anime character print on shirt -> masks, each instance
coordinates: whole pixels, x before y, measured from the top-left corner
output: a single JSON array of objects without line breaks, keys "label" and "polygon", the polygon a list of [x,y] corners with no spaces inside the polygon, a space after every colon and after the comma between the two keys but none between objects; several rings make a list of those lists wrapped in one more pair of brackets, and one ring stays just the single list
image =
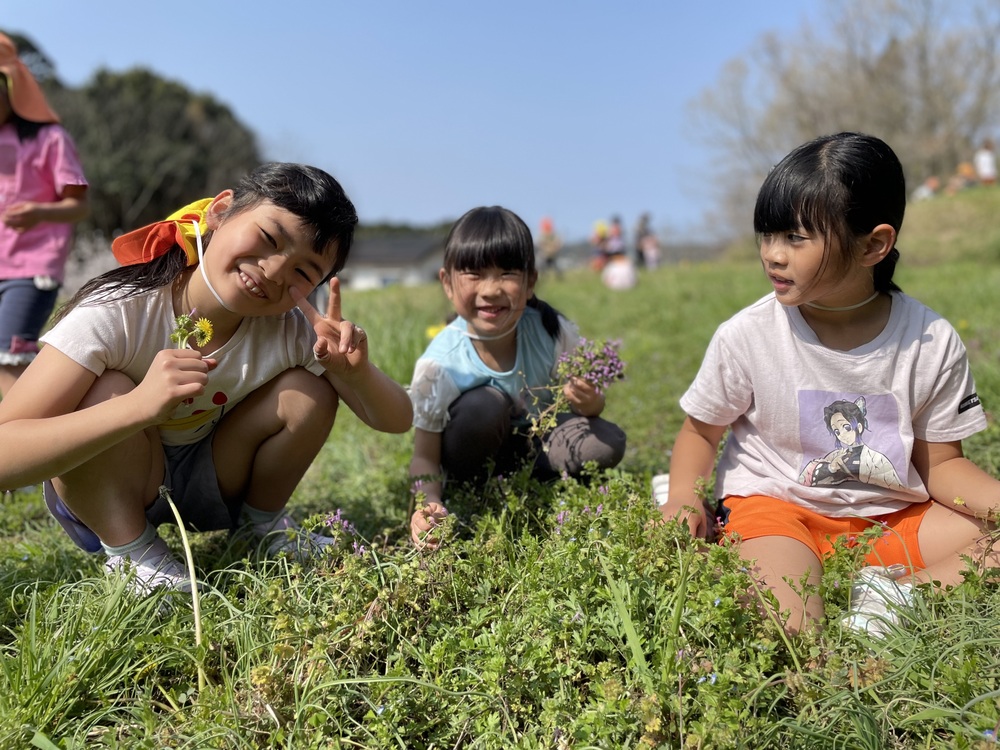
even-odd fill
[{"label": "anime character print on shirt", "polygon": [[[893,396],[849,396],[813,391],[800,392],[800,431],[805,465],[799,476],[799,482],[807,486],[832,486],[855,482],[894,489],[904,489],[894,464],[906,466],[901,440],[893,428],[897,423],[897,408]],[[882,425],[882,431],[874,431],[872,425]],[[830,450],[831,437],[834,446]]]}]

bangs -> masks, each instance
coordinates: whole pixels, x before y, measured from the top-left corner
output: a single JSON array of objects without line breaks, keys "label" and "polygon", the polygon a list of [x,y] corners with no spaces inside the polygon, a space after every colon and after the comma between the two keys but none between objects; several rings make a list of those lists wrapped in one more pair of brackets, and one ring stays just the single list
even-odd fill
[{"label": "bangs", "polygon": [[801,228],[811,234],[828,235],[832,230],[831,210],[843,203],[843,188],[835,182],[830,181],[818,170],[805,174],[788,169],[782,169],[780,164],[765,180],[759,191],[754,211],[754,230],[756,234],[775,233]]},{"label": "bangs", "polygon": [[477,271],[489,268],[499,268],[503,270],[531,272],[534,268],[534,242],[527,225],[508,211],[495,208],[474,210],[461,219],[454,227],[447,241],[444,262],[445,268]]},{"label": "bangs", "polygon": [[490,268],[499,268],[506,271],[523,271],[528,270],[524,258],[524,251],[493,238],[492,241],[476,243],[462,243],[455,246],[451,255],[449,266],[459,270],[472,270],[477,271]]}]

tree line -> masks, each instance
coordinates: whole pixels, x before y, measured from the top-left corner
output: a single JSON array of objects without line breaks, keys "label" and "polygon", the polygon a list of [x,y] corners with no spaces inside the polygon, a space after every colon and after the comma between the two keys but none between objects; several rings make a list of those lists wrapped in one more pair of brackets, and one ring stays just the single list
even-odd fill
[{"label": "tree line", "polygon": [[948,177],[962,161],[968,161],[979,143],[996,132],[1000,105],[1000,6],[997,0],[826,0],[817,19],[805,22],[796,31],[764,34],[747,54],[731,60],[717,80],[692,105],[693,123],[716,157],[713,172],[720,223],[746,233],[756,191],[770,167],[795,146],[817,136],[846,130],[873,133],[890,144],[904,165],[908,186],[914,188],[929,176]]},{"label": "tree line", "polygon": [[229,107],[207,94],[192,92],[180,83],[164,79],[150,70],[137,68],[122,72],[100,69],[80,88],[67,87],[58,77],[55,64],[29,37],[9,31],[25,63],[40,82],[50,102],[77,145],[90,186],[91,216],[81,229],[98,233],[105,238],[163,218],[191,200],[216,193],[262,162],[255,134],[237,119]]}]

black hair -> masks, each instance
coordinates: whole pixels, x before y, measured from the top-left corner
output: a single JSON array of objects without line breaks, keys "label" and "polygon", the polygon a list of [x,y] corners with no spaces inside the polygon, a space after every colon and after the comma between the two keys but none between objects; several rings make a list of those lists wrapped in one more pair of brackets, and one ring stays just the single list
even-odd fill
[{"label": "black hair", "polygon": [[[840,400],[832,403],[824,408],[824,422],[829,432],[834,435],[832,420],[837,413],[842,414],[852,425],[859,434],[859,442],[863,442],[862,437],[864,432],[868,430],[867,412],[863,396],[856,401]],[[839,439],[835,435],[836,444],[840,445]]]},{"label": "black hair", "polygon": [[[838,269],[846,268],[856,253],[856,240],[881,224],[889,224],[899,234],[905,211],[905,180],[901,163],[890,147],[879,138],[859,133],[843,132],[817,138],[796,148],[779,162],[766,177],[759,191],[754,211],[754,230],[757,236],[802,228],[808,232],[826,235],[826,248],[822,268],[833,262]],[[894,247],[873,269],[875,291],[881,292],[901,291],[892,278],[899,255],[898,248]],[[840,254],[836,257],[830,257],[835,246]]]},{"label": "black hair", "polygon": [[[477,271],[494,267],[509,271],[522,271],[530,281],[537,277],[534,242],[529,228],[521,218],[508,209],[498,206],[483,206],[469,210],[453,225],[446,240],[443,264],[446,272],[470,270]],[[557,310],[533,294],[526,304],[538,310],[545,330],[555,340],[558,336],[560,327]]]},{"label": "black hair", "polygon": [[337,180],[323,170],[308,165],[271,162],[261,165],[242,179],[235,188],[232,202],[221,218],[225,218],[253,208],[266,201],[299,217],[305,225],[313,229],[312,247],[319,254],[335,253],[333,268],[323,281],[329,280],[345,266],[351,248],[358,217],[354,206]]},{"label": "black hair", "polygon": [[[272,162],[261,165],[242,178],[233,190],[233,198],[225,212],[219,216],[222,220],[251,209],[266,201],[292,213],[313,229],[312,248],[323,255],[334,253],[334,263],[331,271],[321,283],[327,281],[344,267],[351,248],[358,219],[355,208],[337,180],[321,169],[301,164]],[[92,298],[96,302],[111,299],[124,299],[173,282],[187,269],[187,255],[179,245],[147,263],[115,268],[87,282],[57,313],[54,322],[59,320],[84,299]],[[211,233],[207,233],[204,239],[206,252],[210,244]]]},{"label": "black hair", "polygon": [[[43,126],[52,123],[44,122],[37,122],[25,119],[16,113],[11,106],[8,121],[14,125],[18,138],[21,143],[32,140],[36,137]],[[0,84],[2,84],[9,97],[10,92],[8,78],[4,73],[0,72]]]}]

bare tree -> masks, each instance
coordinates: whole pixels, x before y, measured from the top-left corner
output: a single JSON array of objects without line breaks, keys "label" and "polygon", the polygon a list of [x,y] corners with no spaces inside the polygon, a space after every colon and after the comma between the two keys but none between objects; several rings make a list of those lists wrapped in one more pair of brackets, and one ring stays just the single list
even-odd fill
[{"label": "bare tree", "polygon": [[947,175],[971,155],[974,144],[991,130],[1000,110],[996,95],[1000,88],[1000,4],[995,0],[827,0],[822,19],[804,24],[796,34],[764,34],[744,59],[731,61],[716,84],[691,105],[694,121],[717,157],[719,205],[717,220],[737,233],[746,231],[755,193],[766,171],[791,148],[818,135],[846,130],[869,132],[886,140],[901,157],[909,183],[914,186],[930,175]]}]

